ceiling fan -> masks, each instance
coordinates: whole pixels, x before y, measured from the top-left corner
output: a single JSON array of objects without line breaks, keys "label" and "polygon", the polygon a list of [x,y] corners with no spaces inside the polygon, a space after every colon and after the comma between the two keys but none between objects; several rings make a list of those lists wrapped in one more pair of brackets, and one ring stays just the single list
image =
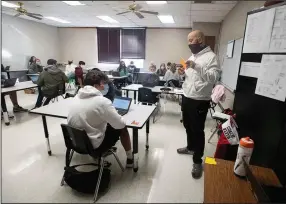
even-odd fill
[{"label": "ceiling fan", "polygon": [[23,3],[21,2],[19,2],[17,3],[19,7],[14,9],[17,11],[17,14],[13,16],[18,17],[21,15],[25,15],[38,20],[42,20],[43,16],[40,14],[35,13],[31,13],[27,12],[27,10],[23,8]]},{"label": "ceiling fan", "polygon": [[135,14],[135,15],[141,19],[145,18],[144,17],[141,13],[144,13],[156,15],[160,14],[157,12],[142,10],[141,9],[142,7],[138,4],[135,3],[135,0],[130,6],[129,4],[128,10],[123,12],[118,13],[115,15],[120,15],[125,14],[131,12]]}]

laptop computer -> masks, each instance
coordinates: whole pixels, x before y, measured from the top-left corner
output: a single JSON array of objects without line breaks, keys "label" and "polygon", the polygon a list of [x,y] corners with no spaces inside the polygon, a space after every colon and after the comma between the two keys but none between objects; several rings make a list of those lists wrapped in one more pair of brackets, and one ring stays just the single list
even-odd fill
[{"label": "laptop computer", "polygon": [[39,76],[40,75],[29,75],[30,80],[31,79],[34,84],[38,84],[37,83]]},{"label": "laptop computer", "polygon": [[117,77],[121,76],[119,75],[121,74],[117,71],[113,71],[112,74],[112,76]]},{"label": "laptop computer", "polygon": [[124,115],[128,113],[129,109],[131,104],[132,98],[122,97],[117,96],[114,98],[113,105],[117,111],[119,115],[123,116]]},{"label": "laptop computer", "polygon": [[9,79],[4,79],[3,84],[1,84],[2,89],[3,88],[6,88],[14,86],[17,80],[17,78],[13,78]]},{"label": "laptop computer", "polygon": [[261,184],[258,181],[253,174],[248,164],[246,163],[244,158],[242,158],[246,173],[246,177],[249,182],[250,182],[252,190],[259,204],[260,203],[286,203],[286,188],[281,187],[269,186]]}]

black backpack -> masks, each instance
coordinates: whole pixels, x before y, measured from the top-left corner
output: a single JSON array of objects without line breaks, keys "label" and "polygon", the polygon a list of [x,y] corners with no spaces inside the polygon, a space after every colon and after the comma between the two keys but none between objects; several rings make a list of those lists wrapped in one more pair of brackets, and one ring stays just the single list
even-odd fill
[{"label": "black backpack", "polygon": [[[94,170],[87,172],[79,171],[75,168],[86,165],[97,166],[96,164],[90,163],[88,164],[83,164],[66,167],[65,168],[64,179],[66,183],[67,184],[73,189],[79,192],[84,193],[92,194],[96,191],[95,190],[97,184],[99,172],[99,169]],[[110,184],[111,174],[111,170],[107,168],[104,168],[103,171],[101,180],[99,190],[100,193],[105,192],[108,188]]]}]

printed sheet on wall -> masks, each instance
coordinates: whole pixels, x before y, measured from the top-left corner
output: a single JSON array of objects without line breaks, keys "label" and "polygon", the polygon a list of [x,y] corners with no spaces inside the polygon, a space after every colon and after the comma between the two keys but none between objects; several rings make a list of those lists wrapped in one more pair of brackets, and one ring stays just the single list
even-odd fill
[{"label": "printed sheet on wall", "polygon": [[279,7],[260,12],[254,14],[248,15],[246,29],[244,44],[243,53],[279,53],[286,52],[286,6]]},{"label": "printed sheet on wall", "polygon": [[259,72],[255,93],[256,94],[260,95],[274,99],[279,100],[284,102],[286,97],[286,55],[263,55]]}]

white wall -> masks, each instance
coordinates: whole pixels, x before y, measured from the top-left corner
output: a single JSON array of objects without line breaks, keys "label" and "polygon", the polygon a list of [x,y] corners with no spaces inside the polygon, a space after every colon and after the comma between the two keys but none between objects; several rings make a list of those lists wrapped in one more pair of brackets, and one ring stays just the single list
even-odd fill
[{"label": "white wall", "polygon": [[[222,62],[222,59],[225,54],[226,50],[227,42],[234,39],[238,39],[242,37],[243,37],[244,33],[245,25],[246,22],[247,12],[252,10],[258,8],[262,7],[265,1],[241,1],[236,4],[236,5],[227,15],[223,21],[221,28],[221,32],[219,44],[219,54],[220,62]],[[225,103],[222,104],[224,108],[233,108],[234,96],[230,91],[227,91]]]},{"label": "white wall", "polygon": [[148,68],[152,60],[159,68],[160,63],[164,63],[171,62],[179,63],[181,56],[186,60],[191,56],[191,52],[188,47],[187,36],[192,29],[153,29],[151,28],[146,30],[146,58],[144,63],[145,69],[149,69]]},{"label": "white wall", "polygon": [[43,65],[46,65],[47,60],[50,58],[59,59],[59,54],[58,31],[56,27],[54,27],[32,21],[27,20],[19,18],[15,18],[8,15],[2,14],[2,50],[5,50],[11,54],[11,58],[1,58],[4,66],[10,65],[12,70],[16,70],[23,69],[27,68],[27,63],[29,58],[33,55],[40,59]]},{"label": "white wall", "polygon": [[73,60],[74,64],[78,64],[79,60],[85,61],[87,66],[97,65],[98,61],[97,36],[97,32],[96,28],[58,28],[59,37],[60,57],[60,61],[62,62],[66,62],[69,60]]},{"label": "white wall", "polygon": [[216,23],[200,22],[194,22],[193,25],[193,30],[199,30],[203,32],[205,36],[215,36],[215,41],[216,39],[215,46],[215,51],[216,53],[219,41],[219,35],[220,31],[221,23]]},{"label": "white wall", "polygon": [[[191,54],[191,53],[187,45],[187,36],[191,29],[147,29],[146,34],[146,58],[144,62],[144,68],[147,69],[151,61],[154,61],[159,68],[160,63],[167,63],[168,61],[175,62],[179,63],[180,57],[187,59]],[[96,28],[58,28],[59,32],[60,62],[66,62],[69,60],[73,60],[75,64],[80,60],[85,61],[87,66],[93,66],[97,67],[101,69],[105,68],[107,69],[116,68],[119,66],[116,64],[98,64],[97,41],[97,33]]]}]

